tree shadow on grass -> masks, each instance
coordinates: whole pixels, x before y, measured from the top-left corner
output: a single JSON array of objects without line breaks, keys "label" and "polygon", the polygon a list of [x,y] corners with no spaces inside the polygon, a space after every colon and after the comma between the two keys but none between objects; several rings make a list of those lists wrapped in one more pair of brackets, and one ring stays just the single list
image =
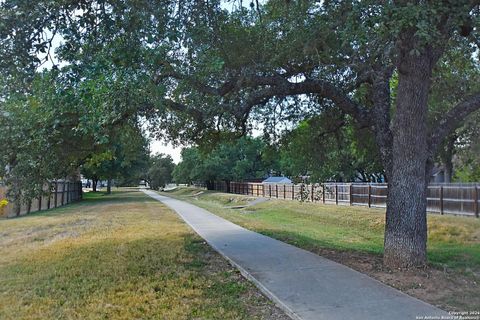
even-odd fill
[{"label": "tree shadow on grass", "polygon": [[53,216],[61,214],[67,214],[73,212],[77,208],[82,208],[90,206],[113,204],[143,203],[152,202],[157,202],[139,191],[127,190],[121,190],[119,191],[114,191],[110,194],[103,192],[92,192],[84,193],[83,199],[62,206],[54,207],[45,210],[32,212],[30,214],[8,218],[8,220],[15,219],[25,219],[30,217]]},{"label": "tree shadow on grass", "polygon": [[16,315],[21,318],[27,310],[38,310],[35,316],[46,318],[63,318],[88,316],[114,318],[189,318],[248,319],[245,303],[256,303],[252,301],[240,301],[240,297],[248,288],[244,282],[239,282],[235,274],[229,275],[227,262],[217,261],[211,248],[196,236],[186,233],[172,240],[162,236],[144,238],[128,241],[120,239],[111,239],[63,248],[63,251],[39,252],[27,258],[7,267],[0,268],[5,280],[0,283],[0,289],[8,291],[10,299],[7,308],[0,312],[0,316]]}]

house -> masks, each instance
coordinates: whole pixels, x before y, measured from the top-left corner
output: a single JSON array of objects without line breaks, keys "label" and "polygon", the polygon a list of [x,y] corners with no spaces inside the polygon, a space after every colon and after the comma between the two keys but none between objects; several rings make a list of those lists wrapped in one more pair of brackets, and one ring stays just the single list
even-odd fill
[{"label": "house", "polygon": [[262,182],[262,183],[269,184],[292,184],[292,182],[289,178],[285,177],[275,177],[273,176],[268,178],[263,181]]}]

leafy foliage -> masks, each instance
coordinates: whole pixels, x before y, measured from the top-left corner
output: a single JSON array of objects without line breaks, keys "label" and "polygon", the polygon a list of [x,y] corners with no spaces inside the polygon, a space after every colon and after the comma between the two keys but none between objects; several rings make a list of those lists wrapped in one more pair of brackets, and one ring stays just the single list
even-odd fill
[{"label": "leafy foliage", "polygon": [[353,181],[358,180],[368,182],[380,182],[384,175],[383,167],[371,133],[364,129],[358,129],[348,116],[340,114],[334,115],[335,110],[330,110],[321,115],[301,122],[299,126],[287,134],[282,139],[280,149],[280,158],[282,172],[289,176],[309,176],[311,181]]},{"label": "leafy foliage", "polygon": [[149,159],[149,166],[147,175],[146,179],[149,183],[151,188],[157,190],[164,187],[172,181],[172,174],[175,168],[175,163],[174,165],[173,160],[170,156],[166,156],[162,154],[156,154]]},{"label": "leafy foliage", "polygon": [[237,181],[264,177],[268,174],[274,163],[267,157],[268,153],[268,146],[261,139],[257,138],[244,137],[235,142],[226,142],[218,145],[208,153],[203,153],[199,148],[187,148],[182,151],[182,162],[180,162],[173,173],[174,179],[177,183],[191,183],[197,181],[209,182],[218,181]]}]

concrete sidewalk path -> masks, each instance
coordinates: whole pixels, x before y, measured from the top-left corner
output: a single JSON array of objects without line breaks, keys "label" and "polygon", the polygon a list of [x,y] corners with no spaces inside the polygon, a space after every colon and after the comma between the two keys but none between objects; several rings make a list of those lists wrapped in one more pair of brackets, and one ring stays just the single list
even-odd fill
[{"label": "concrete sidewalk path", "polygon": [[365,275],[347,267],[304,250],[243,228],[194,205],[178,200],[163,196],[148,190],[142,190],[148,195],[173,209],[202,237],[217,251],[225,257],[294,319],[319,319],[338,320],[363,319],[368,320],[387,319],[391,320],[426,319],[442,319],[442,316],[448,317],[448,313],[383,284]]}]

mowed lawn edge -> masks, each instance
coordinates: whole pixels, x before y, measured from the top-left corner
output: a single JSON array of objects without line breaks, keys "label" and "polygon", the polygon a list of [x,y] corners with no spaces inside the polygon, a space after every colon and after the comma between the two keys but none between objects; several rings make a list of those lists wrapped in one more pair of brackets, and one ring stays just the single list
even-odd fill
[{"label": "mowed lawn edge", "polygon": [[51,319],[55,318],[76,319],[134,319],[289,319],[276,307],[198,236],[172,211],[159,202],[134,189],[122,189],[110,195],[101,193],[85,194],[85,200],[68,206],[14,219],[0,220],[0,319]]},{"label": "mowed lawn edge", "polygon": [[429,264],[426,268],[405,270],[387,270],[382,264],[384,221],[384,210],[352,206],[339,206],[317,203],[301,203],[296,201],[272,199],[256,205],[239,208],[255,198],[250,196],[230,194],[193,188],[182,188],[162,193],[168,196],[187,201],[246,228],[291,244],[326,257],[369,275],[408,294],[447,310],[457,311],[476,310],[480,309],[480,222],[477,218],[433,215],[428,215],[429,229],[428,254]]}]

